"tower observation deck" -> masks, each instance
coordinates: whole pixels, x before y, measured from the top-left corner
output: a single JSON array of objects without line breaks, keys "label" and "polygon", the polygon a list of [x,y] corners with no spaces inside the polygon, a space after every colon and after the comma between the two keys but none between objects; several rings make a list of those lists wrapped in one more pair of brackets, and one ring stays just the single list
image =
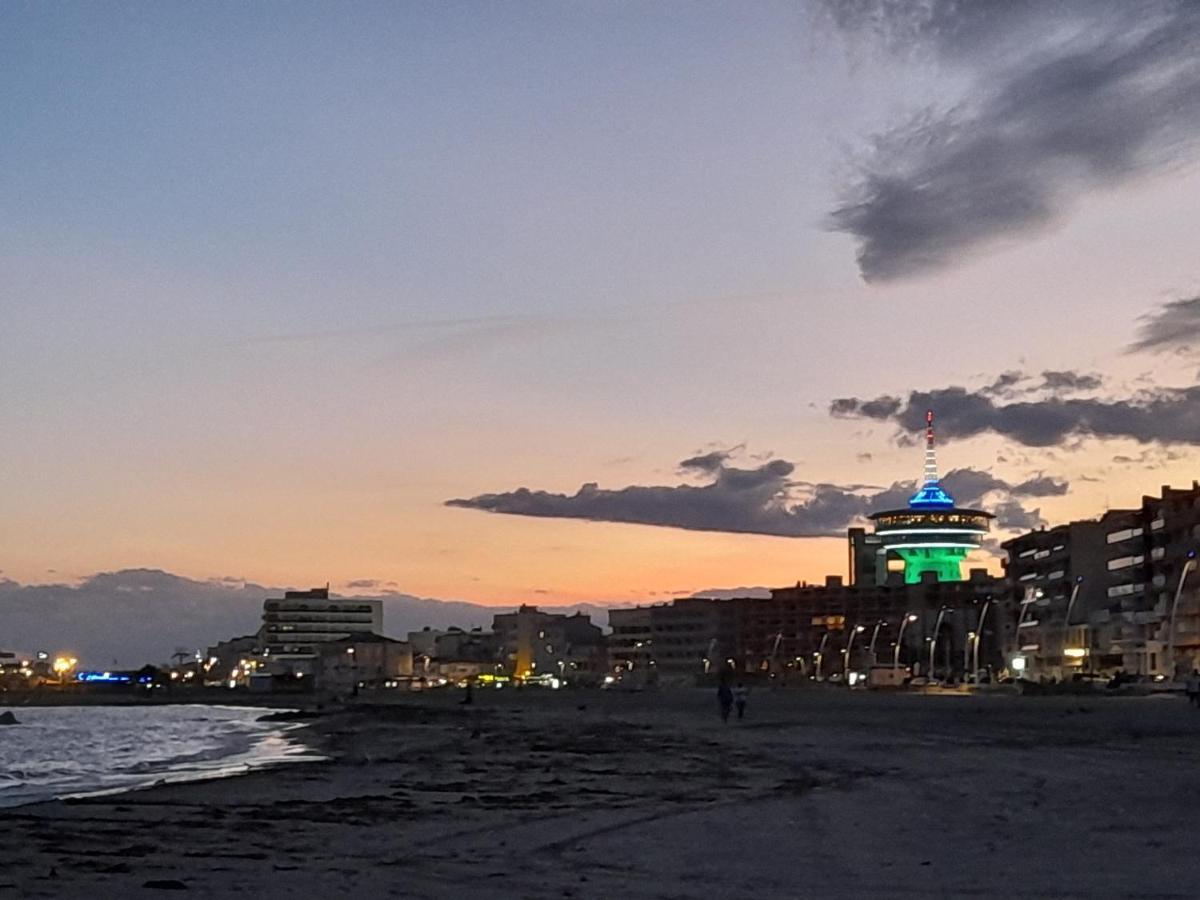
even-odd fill
[{"label": "tower observation deck", "polygon": [[956,507],[955,501],[941,486],[937,469],[933,420],[933,411],[928,411],[926,418],[926,441],[924,474],[921,487],[910,499],[907,508],[877,512],[870,516],[883,553],[900,557],[904,563],[904,579],[906,583],[919,583],[926,572],[932,572],[938,581],[961,581],[961,563],[968,553],[979,548],[990,527],[991,514],[983,511]]}]

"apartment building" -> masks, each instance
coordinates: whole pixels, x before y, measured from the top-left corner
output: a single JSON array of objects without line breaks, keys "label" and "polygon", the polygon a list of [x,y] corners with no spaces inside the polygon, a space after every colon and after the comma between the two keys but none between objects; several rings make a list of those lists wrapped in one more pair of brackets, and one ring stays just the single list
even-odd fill
[{"label": "apartment building", "polygon": [[493,619],[493,630],[500,648],[500,659],[509,672],[519,677],[546,674],[563,676],[579,682],[602,678],[608,667],[606,648],[602,630],[591,622],[590,617],[581,613],[567,615],[544,612],[535,606],[523,605],[515,612],[495,615]]},{"label": "apartment building", "polygon": [[1080,521],[1027,533],[1002,544],[1007,557],[1004,563],[1008,585],[1005,627],[1005,653],[1008,666],[1018,656],[1025,677],[1068,678],[1081,671],[1090,671],[1100,664],[1097,625],[1105,618],[1109,606],[1107,558],[1104,540],[1105,526],[1096,521]]},{"label": "apartment building", "polygon": [[264,601],[261,628],[259,634],[263,657],[277,674],[313,674],[323,644],[348,638],[382,633],[383,617],[381,601],[374,599],[346,598],[330,598],[328,588],[318,588],[305,591],[286,591],[283,598],[270,598]]},{"label": "apartment building", "polygon": [[640,671],[655,665],[651,610],[647,606],[624,609],[616,608],[609,610],[610,633],[608,637],[609,658],[612,665],[634,671]]},{"label": "apartment building", "polygon": [[[1190,488],[1176,489],[1163,485],[1159,496],[1144,496],[1139,508],[1110,510],[1095,521],[1074,522],[1052,529],[1032,532],[1005,543],[1010,596],[1015,604],[1024,606],[1020,641],[1010,642],[1009,655],[1025,657],[1031,673],[1067,677],[1076,671],[1174,677],[1200,664],[1200,578],[1195,573],[1195,556],[1200,544],[1200,483],[1194,482]],[[1072,590],[1077,593],[1069,624],[1065,618]]]}]

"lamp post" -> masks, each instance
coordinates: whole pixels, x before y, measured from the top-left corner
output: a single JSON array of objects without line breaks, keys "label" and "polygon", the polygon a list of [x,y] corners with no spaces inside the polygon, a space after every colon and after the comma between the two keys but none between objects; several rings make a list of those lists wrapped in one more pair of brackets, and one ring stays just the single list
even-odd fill
[{"label": "lamp post", "polygon": [[974,637],[973,646],[973,657],[972,661],[973,669],[973,677],[977,680],[979,668],[979,646],[983,631],[984,622],[992,601],[989,598],[985,603],[981,611]]},{"label": "lamp post", "polygon": [[918,617],[914,614],[908,613],[903,617],[898,634],[895,647],[893,663],[893,672],[899,668],[899,660],[904,632],[907,626],[911,622],[916,621]]},{"label": "lamp post", "polygon": [[830,632],[827,630],[823,635],[815,655],[815,679],[820,682],[822,674],[822,664],[823,654]]},{"label": "lamp post", "polygon": [[1175,677],[1175,663],[1174,652],[1177,609],[1187,575],[1195,565],[1196,551],[1191,549],[1188,554],[1180,576],[1174,596],[1169,623],[1167,652],[1168,672],[1172,682]]},{"label": "lamp post", "polygon": [[843,675],[848,678],[850,665],[850,655],[855,636],[865,630],[865,626],[860,625],[856,625],[851,631],[847,641],[846,646],[843,651],[844,657]]},{"label": "lamp post", "polygon": [[938,612],[932,637],[930,641],[930,648],[929,671],[928,678],[932,681],[935,667],[935,653],[938,635],[946,611],[946,607],[941,607]]},{"label": "lamp post", "polygon": [[[1021,635],[1020,630],[1025,620],[1026,611],[1042,597],[1044,592],[1039,588],[1034,588],[1031,593],[1027,590],[1027,596],[1022,600],[1014,637],[1015,648],[1014,646],[1013,669],[1019,671],[1024,671],[1024,659],[1021,655]],[[1021,658],[1021,665],[1017,666],[1016,659]]]},{"label": "lamp post", "polygon": [[868,650],[872,665],[876,663],[875,648],[880,629],[883,624],[885,624],[885,620],[882,619],[877,621],[874,627]]},{"label": "lamp post", "polygon": [[1084,579],[1082,575],[1078,575],[1075,580],[1069,599],[1064,619],[1062,641],[1062,652],[1059,656],[1065,656],[1065,652],[1070,631],[1070,624],[1071,614],[1077,599]]}]

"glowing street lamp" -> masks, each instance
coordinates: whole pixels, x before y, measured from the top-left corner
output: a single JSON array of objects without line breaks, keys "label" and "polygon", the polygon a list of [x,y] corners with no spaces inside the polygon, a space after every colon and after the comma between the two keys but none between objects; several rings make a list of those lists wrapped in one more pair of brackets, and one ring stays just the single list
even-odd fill
[{"label": "glowing street lamp", "polygon": [[821,681],[821,674],[823,654],[830,632],[827,630],[823,635],[815,655],[815,680]]},{"label": "glowing street lamp", "polygon": [[76,667],[78,660],[73,657],[64,657],[60,656],[55,659],[52,665],[53,670],[59,678],[60,682],[65,680],[68,674]]},{"label": "glowing street lamp", "polygon": [[880,619],[876,622],[869,645],[868,652],[871,659],[871,664],[874,665],[876,661],[875,652],[875,647],[881,626],[885,624],[885,620]]},{"label": "glowing street lamp", "polygon": [[1044,597],[1044,593],[1040,587],[1026,590],[1026,596],[1022,599],[1014,636],[1015,648],[1011,666],[1015,672],[1024,673],[1028,667],[1028,660],[1022,653],[1021,630],[1026,621],[1026,614],[1035,603]]},{"label": "glowing street lamp", "polygon": [[1084,580],[1083,576],[1079,574],[1076,578],[1072,588],[1064,619],[1062,640],[1063,652],[1064,655],[1079,658],[1086,654],[1079,655],[1066,653],[1066,645],[1069,637],[1071,625],[1070,622],[1072,611],[1080,592],[1081,586]]},{"label": "glowing street lamp", "polygon": [[1175,592],[1170,615],[1166,658],[1168,667],[1168,675],[1173,681],[1175,676],[1175,648],[1176,618],[1178,606],[1186,578],[1189,572],[1195,565],[1197,552],[1192,550],[1187,553],[1187,559],[1181,571],[1179,581]]},{"label": "glowing street lamp", "polygon": [[893,665],[893,672],[899,669],[899,660],[904,632],[908,624],[917,620],[918,616],[910,613],[905,615],[902,620],[895,645]]},{"label": "glowing street lamp", "polygon": [[973,642],[972,671],[972,675],[974,679],[978,679],[979,665],[979,646],[981,639],[985,620],[991,604],[991,600],[989,598],[984,604],[978,620]]},{"label": "glowing street lamp", "polygon": [[947,609],[946,607],[940,608],[936,619],[932,637],[930,641],[929,678],[932,680],[935,666],[935,653],[939,631]]},{"label": "glowing street lamp", "polygon": [[844,675],[848,676],[850,665],[850,656],[854,639],[856,635],[865,631],[865,626],[857,625],[852,629],[848,638],[846,646],[843,651],[844,657],[844,665],[843,669]]}]

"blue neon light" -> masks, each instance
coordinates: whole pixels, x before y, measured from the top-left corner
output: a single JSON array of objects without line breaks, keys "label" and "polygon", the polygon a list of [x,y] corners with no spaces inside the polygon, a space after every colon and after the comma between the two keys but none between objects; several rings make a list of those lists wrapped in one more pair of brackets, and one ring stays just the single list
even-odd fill
[{"label": "blue neon light", "polygon": [[939,482],[928,482],[919,491],[910,498],[908,507],[916,509],[952,509],[955,505],[954,499],[941,487]]},{"label": "blue neon light", "polygon": [[87,683],[116,683],[125,684],[131,681],[131,676],[123,674],[107,672],[85,672],[78,672],[75,680]]}]

